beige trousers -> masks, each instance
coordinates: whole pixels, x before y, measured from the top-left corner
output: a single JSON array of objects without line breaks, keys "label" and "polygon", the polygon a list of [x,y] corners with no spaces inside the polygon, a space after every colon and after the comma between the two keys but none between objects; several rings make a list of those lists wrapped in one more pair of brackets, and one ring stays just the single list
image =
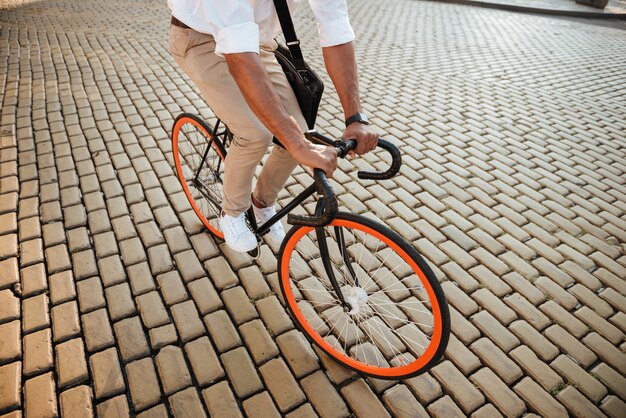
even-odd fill
[{"label": "beige trousers", "polygon": [[[225,59],[215,54],[215,42],[213,36],[197,32],[192,29],[185,29],[172,25],[169,34],[169,50],[176,62],[196,85],[214,114],[224,122],[234,134],[234,139],[227,152],[225,163],[223,209],[228,215],[235,216],[247,210],[251,204],[251,193],[255,170],[271,143],[273,136],[252,111],[229,72]],[[265,205],[273,204],[297,163],[283,147],[274,146],[257,180],[254,196],[259,202]],[[271,44],[261,45],[260,58],[285,108],[298,123],[302,130],[306,130],[307,126],[292,89],[273,53],[278,44],[273,40]]]}]

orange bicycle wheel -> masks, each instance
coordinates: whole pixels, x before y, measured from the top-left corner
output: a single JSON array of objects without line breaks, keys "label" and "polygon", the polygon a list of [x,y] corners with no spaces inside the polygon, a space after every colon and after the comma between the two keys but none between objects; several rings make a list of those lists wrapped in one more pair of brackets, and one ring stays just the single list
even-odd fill
[{"label": "orange bicycle wheel", "polygon": [[226,152],[219,137],[213,135],[212,129],[201,119],[195,115],[184,113],[176,118],[172,131],[172,146],[176,171],[178,177],[189,202],[194,211],[203,224],[217,237],[223,238],[223,234],[219,227],[218,220],[221,212],[223,197],[223,183],[224,161]]},{"label": "orange bicycle wheel", "polygon": [[279,255],[279,276],[281,288],[288,308],[305,335],[330,356],[352,369],[369,376],[385,379],[397,379],[411,377],[426,371],[439,361],[446,348],[450,332],[450,321],[447,303],[442,290],[432,271],[412,246],[389,228],[362,216],[339,212],[330,225],[323,228],[333,271],[348,307],[344,307],[325,271],[317,242],[319,235],[312,227],[295,227],[290,230],[282,245]]}]

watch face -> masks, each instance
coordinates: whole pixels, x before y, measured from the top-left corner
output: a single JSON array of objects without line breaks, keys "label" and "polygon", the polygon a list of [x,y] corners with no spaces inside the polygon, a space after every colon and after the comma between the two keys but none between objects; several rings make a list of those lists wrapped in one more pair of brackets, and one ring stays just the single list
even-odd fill
[{"label": "watch face", "polygon": [[362,113],[359,112],[359,117],[361,122],[367,124],[369,124],[369,121],[366,115]]}]

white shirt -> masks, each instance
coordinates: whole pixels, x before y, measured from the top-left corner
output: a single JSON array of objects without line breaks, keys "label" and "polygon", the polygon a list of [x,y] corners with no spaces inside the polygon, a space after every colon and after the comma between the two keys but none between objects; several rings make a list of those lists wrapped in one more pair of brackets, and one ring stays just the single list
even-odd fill
[{"label": "white shirt", "polygon": [[[205,33],[213,35],[216,41],[216,54],[221,55],[230,53],[251,52],[259,53],[259,45],[270,42],[273,38],[281,32],[280,24],[274,7],[273,0],[168,0],[168,6],[172,11],[173,16],[198,32]],[[317,21],[321,46],[324,47],[337,45],[349,42],[354,39],[354,33],[349,21],[346,0],[308,0]],[[288,0],[289,8],[292,14],[300,0]]]}]

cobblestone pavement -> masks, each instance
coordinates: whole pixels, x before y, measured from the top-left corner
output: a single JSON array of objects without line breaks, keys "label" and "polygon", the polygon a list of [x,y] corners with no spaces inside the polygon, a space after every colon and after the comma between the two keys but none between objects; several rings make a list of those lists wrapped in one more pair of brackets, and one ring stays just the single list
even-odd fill
[{"label": "cobblestone pavement", "polygon": [[[377,155],[342,163],[335,187],[349,210],[379,217],[410,240],[431,263],[450,300],[453,333],[445,360],[423,376],[400,382],[377,381],[356,376],[314,349],[294,327],[279,301],[275,257],[267,246],[258,262],[230,253],[204,231],[191,209],[173,172],[169,133],[174,117],[184,109],[213,119],[194,87],[172,62],[165,47],[168,15],[164,0],[0,1],[0,416],[151,416],[349,416],[531,416],[624,416],[626,396],[626,31],[548,18],[431,2],[353,0],[353,22],[358,34],[365,107],[377,126],[402,147],[405,163],[400,177],[380,184],[358,182],[353,167],[377,162]],[[338,136],[341,126],[336,95],[327,94],[319,123],[321,131]],[[299,17],[308,55],[322,68],[312,17],[306,13]],[[281,196],[283,201],[310,181],[301,169]]]},{"label": "cobblestone pavement", "polygon": [[463,4],[474,5],[484,7],[493,7],[502,10],[512,10],[530,13],[544,13],[552,15],[573,16],[592,18],[609,18],[613,20],[626,17],[626,1],[622,0],[609,0],[607,5],[602,9],[582,4],[569,0],[464,0],[442,0],[448,2],[454,2],[457,4]]}]

